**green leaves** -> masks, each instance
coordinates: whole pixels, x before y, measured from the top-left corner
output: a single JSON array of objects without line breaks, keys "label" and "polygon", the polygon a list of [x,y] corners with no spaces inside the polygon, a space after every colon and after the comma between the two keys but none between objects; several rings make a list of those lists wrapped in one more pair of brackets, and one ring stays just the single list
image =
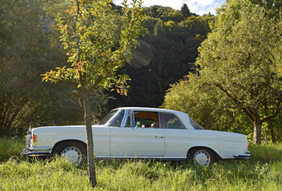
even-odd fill
[{"label": "green leaves", "polygon": [[67,52],[69,64],[62,68],[58,68],[54,71],[50,71],[43,74],[43,81],[57,82],[60,80],[71,80],[77,83],[78,87],[83,86],[89,88],[99,86],[107,87],[116,83],[115,87],[120,92],[126,92],[125,84],[129,77],[121,76],[116,77],[116,71],[123,66],[124,62],[128,62],[132,59],[131,52],[131,48],[137,45],[136,38],[141,34],[143,29],[141,25],[144,15],[141,6],[141,1],[135,0],[131,3],[132,9],[124,1],[124,6],[123,15],[120,15],[111,8],[111,0],[101,1],[90,1],[87,3],[81,0],[78,0],[65,12],[69,14],[68,18],[57,17],[58,29],[61,35],[60,40]]},{"label": "green leaves", "polygon": [[[207,111],[213,111],[210,114],[220,113],[222,118],[216,117],[211,127],[219,121],[224,121],[228,124],[235,124],[239,119],[243,119],[242,115],[249,118],[250,122],[260,121],[263,122],[272,118],[279,113],[281,102],[279,98],[282,83],[277,63],[281,62],[279,48],[281,45],[281,33],[277,26],[281,26],[281,21],[274,16],[275,11],[261,7],[248,1],[240,0],[234,0],[229,2],[220,9],[217,22],[213,23],[213,32],[209,34],[207,39],[201,45],[199,49],[200,54],[196,63],[199,67],[199,79],[189,77],[189,81],[185,83],[181,82],[171,89],[167,95],[165,103],[170,106],[169,97],[174,96],[187,97],[187,110],[194,112],[193,108],[198,108],[201,114],[196,116],[199,118]],[[183,101],[179,107],[185,109]],[[210,102],[211,99],[217,102],[216,105]],[[181,88],[185,88],[187,92],[180,91]],[[199,89],[195,88],[200,85],[203,86]],[[200,122],[205,121],[204,116]],[[234,120],[232,121],[226,120],[229,118]],[[199,95],[194,98],[193,94]],[[199,104],[192,100],[196,99]],[[259,144],[261,140],[256,140]]]},{"label": "green leaves", "polygon": [[219,16],[218,21],[214,26],[214,32],[210,34],[207,40],[203,42],[197,64],[202,67],[201,74],[205,76],[209,84],[216,86],[230,99],[240,108],[251,121],[269,119],[265,116],[275,116],[281,104],[278,97],[281,85],[281,79],[279,83],[277,70],[273,70],[276,66],[277,60],[273,59],[277,56],[276,48],[281,40],[277,26],[281,22],[272,17],[271,11],[247,2],[238,0],[230,2],[224,10]]},{"label": "green leaves", "polygon": [[66,66],[62,67],[63,68],[56,67],[56,71],[50,70],[51,71],[44,73],[46,74],[41,74],[42,78],[42,81],[46,82],[48,81],[52,81],[50,82],[56,83],[60,81],[61,80],[67,80],[71,79],[74,80],[78,80],[79,76],[78,75],[78,70],[74,68],[66,68]]}]

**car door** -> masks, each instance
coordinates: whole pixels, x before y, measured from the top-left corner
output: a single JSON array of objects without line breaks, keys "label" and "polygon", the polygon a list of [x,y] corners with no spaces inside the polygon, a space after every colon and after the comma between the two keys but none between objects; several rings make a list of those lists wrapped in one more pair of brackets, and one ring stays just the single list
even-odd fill
[{"label": "car door", "polygon": [[191,140],[191,136],[193,137],[185,127],[179,118],[175,115],[171,113],[160,113],[160,123],[163,130],[164,128],[165,140],[165,157],[170,158],[186,158],[187,153]]},{"label": "car door", "polygon": [[[110,155],[110,150],[109,152],[110,145],[109,147],[110,128],[101,127],[97,126],[93,126],[92,130],[93,134],[94,148],[95,156],[98,157],[106,157]],[[86,138],[86,135],[85,136]]]},{"label": "car door", "polygon": [[110,146],[110,150],[111,156],[137,157],[142,157],[146,158],[155,157],[159,157],[164,156],[164,131],[159,128],[159,125],[154,125],[158,127],[152,127],[148,125],[144,123],[151,123],[152,126],[154,122],[158,122],[158,113],[154,112],[131,111],[127,113],[126,120],[124,127],[116,128],[111,128]]}]

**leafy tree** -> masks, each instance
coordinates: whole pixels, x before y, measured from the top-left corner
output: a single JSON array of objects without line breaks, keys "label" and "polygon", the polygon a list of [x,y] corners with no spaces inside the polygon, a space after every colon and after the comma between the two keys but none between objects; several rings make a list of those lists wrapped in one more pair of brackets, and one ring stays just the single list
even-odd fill
[{"label": "leafy tree", "polygon": [[198,53],[197,49],[205,38],[210,29],[208,23],[211,18],[203,17],[196,17],[192,16],[183,21],[177,22],[171,21],[164,22],[160,19],[158,19],[147,17],[144,26],[148,31],[143,39],[152,47],[153,56],[148,66],[139,68],[134,68],[130,66],[125,66],[126,72],[131,78],[130,83],[132,87],[129,91],[127,98],[122,97],[110,102],[110,104],[143,106],[158,107],[163,103],[164,96],[166,91],[169,87],[169,85],[180,79],[194,68],[194,63]]},{"label": "leafy tree", "polygon": [[179,11],[174,9],[170,7],[166,7],[155,5],[153,6],[144,8],[145,13],[153,18],[158,18],[164,21],[164,22],[169,21],[179,22],[180,21],[184,19]]},{"label": "leafy tree", "polygon": [[36,1],[21,0],[16,2],[4,0],[0,2],[1,19],[0,24],[0,53],[1,55],[0,60],[1,64],[0,73],[0,131],[1,136],[22,136],[29,125],[37,125],[39,121],[43,124],[47,122],[50,116],[47,112],[49,107],[46,105],[50,104],[50,97],[58,95],[54,91],[49,91],[47,86],[42,85],[40,74],[45,71],[53,60],[60,61],[64,59],[57,48],[54,52],[49,39],[53,34],[46,34],[46,24],[44,19],[46,15],[42,9],[40,2]]},{"label": "leafy tree", "polygon": [[158,11],[157,11],[161,6],[154,5],[148,8],[146,8],[143,10],[147,13],[146,14],[154,18],[158,18]]},{"label": "leafy tree", "polygon": [[282,3],[281,0],[250,0],[251,3],[258,5],[261,7],[263,7],[267,9],[272,9],[276,12],[280,12],[278,11],[281,10]]},{"label": "leafy tree", "polygon": [[213,32],[209,34],[208,39],[203,42],[200,49],[200,54],[196,63],[201,67],[200,74],[208,86],[214,87],[210,94],[219,94],[224,98],[229,98],[233,103],[232,107],[242,112],[254,124],[254,144],[261,144],[261,130],[262,124],[276,116],[280,111],[282,98],[281,93],[281,78],[278,73],[278,65],[281,52],[278,51],[281,44],[281,38],[278,26],[281,26],[281,20],[273,16],[273,10],[258,6],[244,0],[235,0],[230,2],[218,12],[218,20],[213,27]]},{"label": "leafy tree", "polygon": [[[40,14],[40,10],[36,4],[31,3],[24,1],[19,1],[17,6],[12,6],[10,1],[1,1],[0,4],[1,19],[0,23],[1,27],[0,32],[0,53],[1,55],[0,60],[1,64],[0,73],[0,128],[1,136],[11,136],[21,134],[23,130],[21,126],[26,124],[27,119],[35,112],[37,104],[34,102],[30,102],[30,97],[32,97],[33,92],[30,92],[33,81],[36,77],[28,66],[34,66],[33,71],[38,71],[36,67],[36,62],[30,64],[30,60],[37,56],[36,48],[45,48],[40,43],[40,41],[36,41],[37,37],[42,35],[42,31],[38,26],[37,28],[38,17],[33,18],[35,14]],[[29,28],[23,24],[25,20],[28,20],[33,29]],[[33,88],[36,90],[38,84],[33,84]],[[22,7],[27,8],[21,11]],[[30,35],[35,36],[32,39]]]},{"label": "leafy tree", "polygon": [[[0,71],[0,136],[24,136],[29,126],[38,126],[58,124],[77,124],[82,123],[80,114],[82,109],[78,107],[77,97],[72,92],[73,88],[70,82],[65,82],[58,85],[43,83],[40,74],[65,63],[67,59],[63,47],[60,45],[58,31],[54,29],[54,18],[52,14],[64,10],[70,5],[62,0],[54,2],[50,5],[51,1],[39,0],[24,0],[14,1],[4,0],[0,2],[0,55],[0,60],[1,64]],[[90,95],[94,99],[100,99],[100,103],[104,104],[108,98],[101,90],[97,90],[96,96]],[[104,112],[103,106],[100,105],[99,110],[96,109],[94,114],[97,116]]]},{"label": "leafy tree", "polygon": [[[43,125],[83,123],[80,118],[81,108],[78,107],[77,98],[72,92],[72,83],[66,82],[58,84],[41,83],[40,73],[66,65],[67,57],[63,48],[59,41],[59,31],[55,30],[55,15],[60,13],[62,18],[67,18],[69,13],[65,12],[73,2],[62,0],[26,0],[14,1],[2,0],[0,8],[1,16],[0,25],[0,52],[1,56],[0,81],[0,126],[1,136],[22,136],[25,132],[29,125],[36,126]],[[164,93],[170,83],[174,82],[187,73],[198,53],[197,48],[206,36],[208,26],[204,17],[191,18],[189,22],[183,19],[179,11],[166,7],[156,6],[156,18],[147,17],[143,24],[149,31],[143,39],[151,48],[154,54],[150,64],[135,68],[131,64],[120,70],[118,74],[128,73],[132,80],[128,83],[132,86],[127,97],[121,96],[116,92],[110,92],[110,96],[117,98],[108,104],[108,108],[124,105],[153,106],[158,107],[162,102]],[[96,107],[92,114],[95,119],[105,112],[104,106],[96,103],[106,103],[109,97],[100,89],[95,92],[91,92],[91,107]],[[122,7],[110,3],[117,13],[121,13]],[[146,49],[144,53],[147,57],[152,53]],[[121,26],[120,20],[116,20],[116,25]],[[171,70],[172,66],[177,70]],[[164,22],[160,23],[163,18]]]},{"label": "leafy tree", "polygon": [[247,128],[250,126],[250,122],[246,118],[246,117],[237,111],[232,108],[232,102],[227,98],[222,97],[220,94],[212,94],[209,92],[214,91],[214,87],[206,86],[204,79],[196,74],[190,73],[181,80],[170,87],[167,92],[162,107],[175,110],[182,111],[189,114],[190,117],[196,121],[202,126],[206,129],[218,130],[250,134],[252,130],[251,128]]},{"label": "leafy tree", "polygon": [[127,95],[127,89],[126,80],[128,80],[128,75],[123,75],[115,76],[117,70],[123,66],[124,61],[130,62],[131,58],[131,47],[137,44],[136,38],[142,33],[142,28],[140,25],[143,18],[143,14],[141,6],[141,1],[133,0],[132,8],[128,8],[127,1],[122,2],[124,7],[122,16],[112,9],[111,0],[105,1],[94,1],[76,0],[68,11],[69,16],[65,18],[58,17],[57,21],[61,35],[61,41],[67,51],[68,61],[68,65],[58,68],[54,71],[52,70],[44,74],[43,80],[47,81],[56,82],[63,80],[70,80],[77,85],[78,93],[81,97],[83,101],[84,115],[86,125],[87,139],[87,155],[89,171],[89,179],[92,186],[96,186],[96,179],[94,161],[94,152],[93,137],[91,123],[91,110],[89,102],[89,91],[100,86],[107,88],[113,84],[118,93]]},{"label": "leafy tree", "polygon": [[[244,133],[250,136],[261,138],[261,133],[264,134],[267,140],[266,132],[269,131],[271,135],[273,144],[281,137],[281,113],[279,113],[281,105],[281,76],[279,73],[279,66],[281,54],[279,43],[280,38],[278,30],[281,23],[275,14],[276,10],[267,9],[248,3],[240,1],[234,2],[234,1],[220,10],[219,20],[215,23],[213,33],[209,34],[209,38],[202,43],[201,52],[197,62],[201,69],[198,71],[200,75],[190,74],[171,87],[166,94],[163,107],[184,111],[206,128],[212,129],[232,131]],[[252,122],[255,130],[255,127],[260,129],[259,137],[256,132],[250,128]],[[255,121],[251,118],[258,120],[259,124]],[[260,132],[263,127],[265,132]]]},{"label": "leafy tree", "polygon": [[187,5],[187,4],[184,3],[182,7],[181,8],[180,13],[182,14],[183,18],[186,18],[191,16],[192,15]]},{"label": "leafy tree", "polygon": [[[208,15],[204,16],[196,16],[192,13],[193,16],[183,19],[181,15],[180,11],[167,7],[157,6],[153,6],[149,7],[145,7],[144,9],[147,15],[142,25],[147,29],[146,35],[141,39],[151,46],[153,55],[149,65],[139,64],[124,65],[126,66],[121,70],[131,77],[130,85],[133,87],[129,90],[127,98],[113,94],[112,95],[115,99],[109,101],[109,107],[122,106],[126,106],[130,105],[135,106],[143,106],[158,107],[163,103],[164,95],[170,84],[180,79],[194,68],[194,64],[195,60],[198,55],[198,48],[203,40],[207,37],[207,33],[210,32],[209,22],[214,22],[215,16]],[[151,54],[147,54],[140,60],[142,60]]]}]

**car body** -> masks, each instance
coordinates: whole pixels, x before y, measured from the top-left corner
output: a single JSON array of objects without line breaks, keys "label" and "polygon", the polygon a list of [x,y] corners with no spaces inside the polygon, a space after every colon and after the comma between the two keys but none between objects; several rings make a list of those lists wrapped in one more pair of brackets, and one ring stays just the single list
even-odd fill
[{"label": "car body", "polygon": [[[203,165],[208,166],[213,163],[216,159],[230,159],[241,158],[247,159],[251,157],[248,150],[248,142],[245,135],[234,133],[217,131],[205,130],[190,118],[189,115],[182,112],[171,110],[154,108],[134,107],[122,107],[110,111],[99,124],[92,126],[94,142],[94,150],[96,158],[146,158],[172,160],[185,160],[189,159],[197,165],[201,166]],[[21,155],[36,156],[49,156],[57,153],[66,157],[73,163],[81,163],[86,154],[86,146],[87,142],[85,126],[57,126],[41,127],[29,129],[26,140],[26,147]]]}]

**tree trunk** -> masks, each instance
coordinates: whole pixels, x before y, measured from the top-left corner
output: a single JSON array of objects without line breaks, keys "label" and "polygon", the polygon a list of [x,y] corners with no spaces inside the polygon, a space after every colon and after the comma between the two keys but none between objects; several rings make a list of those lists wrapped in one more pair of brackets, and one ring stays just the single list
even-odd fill
[{"label": "tree trunk", "polygon": [[[272,127],[271,126],[270,131],[273,145],[274,144],[276,144],[276,140],[274,132],[274,128]],[[272,125],[272,124],[271,123],[271,125]]]},{"label": "tree trunk", "polygon": [[96,175],[94,161],[94,145],[92,128],[91,119],[91,109],[88,95],[88,91],[87,88],[83,87],[82,88],[82,94],[84,110],[84,117],[86,126],[87,142],[87,152],[88,170],[89,180],[92,187],[95,187],[97,183],[96,180]]},{"label": "tree trunk", "polygon": [[268,144],[267,136],[267,132],[266,127],[264,128],[265,140],[266,144]]},{"label": "tree trunk", "polygon": [[254,123],[254,134],[253,143],[256,144],[261,144],[261,129],[262,123],[260,119],[256,119]]}]

